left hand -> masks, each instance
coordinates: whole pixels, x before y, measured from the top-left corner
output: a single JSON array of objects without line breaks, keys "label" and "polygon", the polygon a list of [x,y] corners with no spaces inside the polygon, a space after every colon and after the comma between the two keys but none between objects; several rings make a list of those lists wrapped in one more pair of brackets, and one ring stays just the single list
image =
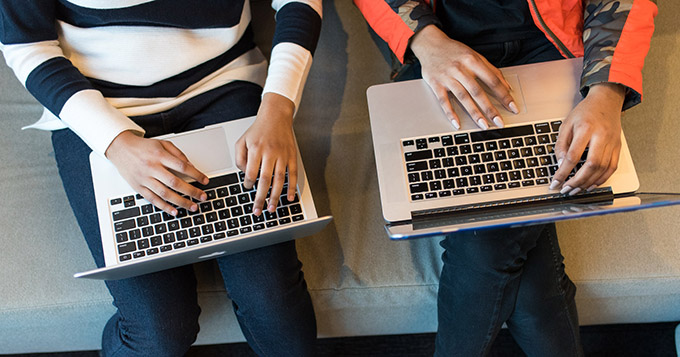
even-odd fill
[{"label": "left hand", "polygon": [[[574,195],[584,190],[589,191],[604,183],[617,169],[621,145],[621,110],[625,96],[625,88],[621,85],[610,83],[602,83],[591,86],[587,96],[576,106],[562,123],[555,147],[555,152],[559,167],[549,188],[554,189],[561,187],[560,193]],[[565,182],[569,174],[579,161],[587,146],[588,153],[584,164],[571,179]]]},{"label": "left hand", "polygon": [[[235,155],[237,167],[245,173],[244,186],[251,189],[259,177],[253,208],[253,213],[259,216],[265,208],[271,212],[275,211],[285,180],[286,171],[288,171],[288,199],[292,201],[295,196],[297,181],[297,154],[293,129],[293,116],[295,108],[294,103],[283,96],[273,93],[266,93],[263,97],[255,122],[251,125],[237,142]],[[271,191],[268,206],[264,206],[271,183]]]}]

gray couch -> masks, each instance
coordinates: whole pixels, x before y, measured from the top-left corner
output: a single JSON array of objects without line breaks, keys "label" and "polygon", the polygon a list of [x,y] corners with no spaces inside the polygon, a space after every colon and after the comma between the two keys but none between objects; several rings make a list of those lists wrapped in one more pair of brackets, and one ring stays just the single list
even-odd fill
[{"label": "gray couch", "polygon": [[[332,214],[336,219],[321,233],[298,240],[298,248],[315,307],[321,337],[433,332],[436,328],[436,296],[441,251],[436,239],[394,242],[387,240],[382,225],[365,96],[367,86],[388,81],[389,69],[367,32],[367,26],[349,0],[326,1],[323,33],[295,127],[319,214]],[[0,211],[0,354],[99,349],[101,330],[114,309],[103,282],[73,279],[72,274],[94,266],[67,202],[58,177],[48,133],[32,131],[21,132],[19,128],[34,121],[40,114],[40,106],[26,93],[4,64],[0,70],[0,183]],[[680,218],[680,208],[675,207],[560,223],[558,228],[568,273],[578,286],[577,301],[582,325],[599,324],[680,321]],[[674,17],[680,12],[680,2],[659,2],[660,13],[645,71],[645,102],[624,116],[624,128],[644,191],[680,191],[677,164],[680,153],[678,122],[680,90],[680,33]],[[243,340],[215,266],[209,262],[195,266],[200,280],[199,299],[203,310],[197,344],[216,344]],[[256,12],[270,16],[268,0],[254,2]]]}]

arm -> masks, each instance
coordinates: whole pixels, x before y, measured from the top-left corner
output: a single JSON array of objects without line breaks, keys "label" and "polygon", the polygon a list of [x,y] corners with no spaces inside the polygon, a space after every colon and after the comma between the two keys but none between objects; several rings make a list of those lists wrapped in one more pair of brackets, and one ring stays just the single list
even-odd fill
[{"label": "arm", "polygon": [[0,12],[2,24],[0,31],[1,48],[8,64],[14,71],[17,77],[37,100],[58,117],[96,152],[101,155],[106,155],[116,166],[121,174],[133,187],[155,205],[169,213],[177,212],[166,200],[189,209],[197,209],[194,203],[181,197],[168,188],[188,194],[199,200],[204,193],[168,172],[168,167],[200,181],[207,180],[204,175],[191,166],[184,155],[171,144],[141,138],[144,130],[108,103],[105,99],[64,55],[59,45],[55,23],[55,1],[8,0],[0,2]]},{"label": "arm", "polygon": [[456,97],[478,126],[483,129],[488,129],[491,122],[500,127],[504,125],[503,119],[479,84],[478,80],[487,85],[494,95],[510,112],[519,113],[510,92],[510,88],[499,70],[489,63],[486,59],[464,44],[450,38],[439,29],[439,21],[426,1],[387,0],[386,2],[371,0],[354,0],[369,24],[388,44],[397,57],[402,63],[407,60],[411,52],[420,61],[423,77],[435,94],[443,110],[455,128],[460,129],[460,119],[454,110],[449,97],[450,92]]},{"label": "arm", "polygon": [[[621,111],[640,103],[642,96],[642,69],[654,27],[653,19],[657,12],[656,5],[648,0],[611,0],[603,2],[590,1],[585,5],[584,38],[585,56],[581,87],[581,92],[585,97],[564,121],[555,150],[560,166],[554,177],[551,186],[552,190],[561,187],[561,193],[575,194],[583,190],[591,190],[605,182],[617,168],[620,149]],[[569,173],[577,163],[587,145],[589,150],[585,164],[571,180],[565,182]]]},{"label": "arm", "polygon": [[[236,165],[245,172],[245,187],[251,187],[260,176],[252,213],[258,215],[265,209],[274,212],[285,181],[286,170],[289,177],[288,200],[294,198],[297,181],[297,159],[295,141],[293,130],[293,116],[297,109],[310,67],[320,32],[322,12],[322,0],[274,0],[271,5],[276,11],[276,26],[268,74],[263,91],[263,98],[254,123],[239,140],[236,145]],[[271,192],[268,206],[263,206],[271,183]]]}]

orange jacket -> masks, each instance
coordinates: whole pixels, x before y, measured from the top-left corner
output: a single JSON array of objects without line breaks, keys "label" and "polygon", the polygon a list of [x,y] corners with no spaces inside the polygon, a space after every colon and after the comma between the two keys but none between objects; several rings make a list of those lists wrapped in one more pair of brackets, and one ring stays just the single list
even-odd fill
[{"label": "orange jacket", "polygon": [[[653,20],[657,13],[657,7],[653,0],[527,0],[535,24],[565,57],[584,57],[584,66],[581,87],[584,96],[591,85],[604,82],[619,83],[629,88],[624,110],[640,102],[642,95],[642,69],[654,28]],[[403,63],[410,39],[417,31],[433,22],[434,14],[414,19],[410,14],[414,7],[426,5],[433,8],[437,6],[437,0],[386,1],[382,0],[353,0],[373,29],[389,46],[399,61]],[[400,4],[393,7],[387,2]]]}]

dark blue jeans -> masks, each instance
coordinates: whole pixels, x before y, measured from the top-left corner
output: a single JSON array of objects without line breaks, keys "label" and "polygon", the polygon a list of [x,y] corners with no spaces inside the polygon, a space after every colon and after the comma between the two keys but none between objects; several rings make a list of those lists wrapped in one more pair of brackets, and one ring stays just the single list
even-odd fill
[{"label": "dark blue jeans", "polygon": [[[316,323],[313,308],[293,241],[218,258],[217,262],[242,331],[253,350],[260,356],[299,356],[312,355],[316,334]],[[196,279],[191,265],[132,278],[105,282],[118,309],[108,322],[103,332],[102,351],[104,356],[183,356],[195,340],[199,331],[198,318],[200,311],[196,295]],[[147,136],[156,136],[164,133],[185,131],[256,114],[260,101],[261,87],[245,82],[234,82],[195,98],[167,112],[132,119],[147,130]],[[91,151],[71,130],[54,131],[52,138],[59,172],[71,206],[98,267],[102,267],[104,263],[88,157]]]},{"label": "dark blue jeans", "polygon": [[[576,288],[566,274],[556,235],[554,224],[519,228],[463,232],[447,236],[440,244],[445,250],[442,256],[443,263],[438,296],[438,330],[436,338],[436,356],[483,356],[489,353],[493,342],[505,322],[516,341],[529,356],[583,356],[580,340],[578,320],[574,298]],[[562,58],[558,51],[544,37],[477,46],[473,48],[497,67],[517,65],[558,59]],[[396,81],[422,77],[420,66],[418,62],[405,66],[396,77]]]}]

